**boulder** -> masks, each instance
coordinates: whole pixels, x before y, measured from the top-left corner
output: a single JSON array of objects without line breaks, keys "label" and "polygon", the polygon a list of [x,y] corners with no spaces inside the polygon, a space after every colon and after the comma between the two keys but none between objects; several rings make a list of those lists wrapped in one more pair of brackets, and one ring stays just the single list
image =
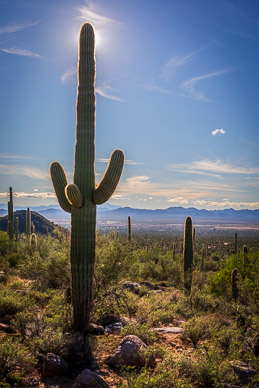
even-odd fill
[{"label": "boulder", "polygon": [[115,334],[119,335],[120,334],[122,329],[124,326],[122,322],[117,322],[113,323],[105,327],[105,332],[107,332],[109,334]]},{"label": "boulder", "polygon": [[244,362],[238,361],[239,362],[232,363],[232,365],[236,374],[237,374],[239,380],[242,385],[246,385],[249,383],[249,379],[255,375],[256,373],[256,371],[248,364]]},{"label": "boulder", "polygon": [[166,333],[179,334],[183,332],[184,330],[183,328],[177,327],[172,327],[168,326],[170,327],[166,327],[154,328],[150,330],[160,333]]},{"label": "boulder", "polygon": [[147,362],[145,355],[145,351],[148,347],[140,338],[134,335],[129,335],[124,337],[120,344],[115,351],[115,353],[108,357],[106,360],[109,366],[117,368],[128,366],[136,366],[138,367],[145,366]]},{"label": "boulder", "polygon": [[88,328],[88,333],[97,335],[104,334],[104,327],[100,325],[98,325],[94,323],[89,323]]},{"label": "boulder", "polygon": [[47,356],[44,357],[43,362],[43,376],[46,377],[62,376],[68,372],[68,364],[64,361],[62,357],[59,356],[52,353],[48,353]]},{"label": "boulder", "polygon": [[88,369],[85,369],[78,375],[72,387],[73,388],[109,388],[109,386],[101,376],[100,376],[96,373]]},{"label": "boulder", "polygon": [[8,324],[0,323],[0,331],[3,331],[8,334],[15,333],[15,332],[14,328],[10,325]]},{"label": "boulder", "polygon": [[122,284],[122,287],[128,289],[133,292],[138,293],[139,293],[141,287],[139,283],[133,282],[126,282]]},{"label": "boulder", "polygon": [[147,281],[143,281],[139,283],[141,284],[139,285],[144,286],[150,289],[150,290],[154,290],[155,288],[156,287],[149,282]]}]

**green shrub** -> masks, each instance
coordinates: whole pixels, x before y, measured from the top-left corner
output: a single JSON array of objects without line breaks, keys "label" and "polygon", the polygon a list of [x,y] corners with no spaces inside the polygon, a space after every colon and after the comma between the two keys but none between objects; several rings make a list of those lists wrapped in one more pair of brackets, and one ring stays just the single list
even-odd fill
[{"label": "green shrub", "polygon": [[123,328],[121,332],[121,336],[124,337],[128,335],[135,335],[141,339],[142,341],[148,345],[152,345],[157,340],[157,336],[155,332],[150,330],[150,325],[148,324],[129,324]]}]

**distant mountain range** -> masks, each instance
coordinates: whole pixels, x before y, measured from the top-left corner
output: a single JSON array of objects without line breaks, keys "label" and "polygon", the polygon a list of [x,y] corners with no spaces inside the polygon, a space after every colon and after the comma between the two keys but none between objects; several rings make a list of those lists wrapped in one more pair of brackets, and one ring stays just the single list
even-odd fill
[{"label": "distant mountain range", "polygon": [[[187,216],[191,216],[195,224],[199,223],[203,223],[208,225],[217,223],[218,224],[241,224],[259,226],[259,210],[236,210],[232,209],[216,210],[201,210],[194,208],[172,207],[165,209],[147,210],[149,209],[138,209],[127,207],[117,207],[109,204],[98,206],[97,220],[99,225],[105,225],[110,222],[114,222],[116,224],[127,224],[127,217],[130,216],[133,224],[157,224],[155,223],[164,224],[182,224]],[[29,209],[37,211],[41,215],[55,223],[63,225],[69,225],[70,221],[70,214],[64,211],[57,205],[55,206],[42,206],[32,207]],[[2,205],[0,203],[0,216],[8,213],[6,209],[1,209]]]}]

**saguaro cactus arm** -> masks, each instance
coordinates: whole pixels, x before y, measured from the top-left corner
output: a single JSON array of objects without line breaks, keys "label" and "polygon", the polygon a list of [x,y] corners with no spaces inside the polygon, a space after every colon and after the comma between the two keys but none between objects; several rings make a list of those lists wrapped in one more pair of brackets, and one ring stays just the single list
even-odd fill
[{"label": "saguaro cactus arm", "polygon": [[99,184],[96,188],[93,194],[93,202],[99,205],[107,201],[113,193],[118,183],[123,169],[124,161],[124,152],[120,150],[116,150],[112,153],[108,167],[105,173],[103,178]]},{"label": "saguaro cactus arm", "polygon": [[65,194],[67,199],[70,204],[77,208],[81,208],[83,204],[83,200],[82,195],[77,185],[73,184],[68,184],[65,188]]},{"label": "saguaro cactus arm", "polygon": [[50,171],[51,177],[56,195],[61,208],[67,212],[71,213],[71,204],[68,200],[65,194],[65,189],[68,184],[65,172],[63,168],[60,164],[59,162],[53,162],[50,167]]}]

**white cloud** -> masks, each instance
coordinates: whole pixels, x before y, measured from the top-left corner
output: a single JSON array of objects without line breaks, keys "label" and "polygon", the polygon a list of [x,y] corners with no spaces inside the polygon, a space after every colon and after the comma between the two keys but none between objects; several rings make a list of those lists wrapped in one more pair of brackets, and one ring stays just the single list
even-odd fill
[{"label": "white cloud", "polygon": [[33,159],[32,157],[28,156],[20,155],[9,153],[0,153],[0,159]]},{"label": "white cloud", "polygon": [[191,163],[176,164],[172,164],[169,166],[172,170],[190,173],[198,174],[211,175],[211,173],[224,174],[235,174],[252,175],[259,174],[259,167],[255,166],[255,167],[246,166],[248,167],[238,166],[233,166],[229,163],[223,162],[219,160],[213,161],[206,159],[204,160],[191,162]]},{"label": "white cloud", "polygon": [[15,24],[3,27],[0,27],[0,35],[6,34],[13,33],[24,30],[25,29],[33,26],[39,24],[39,22],[34,22],[36,23],[26,24]]},{"label": "white cloud", "polygon": [[188,204],[189,202],[189,200],[183,197],[174,197],[176,198],[172,198],[168,199],[168,202],[171,203]]},{"label": "white cloud", "polygon": [[49,173],[45,171],[28,166],[14,165],[0,164],[0,175],[7,175],[12,177],[15,178],[22,176],[26,176],[30,178],[35,179],[45,180],[49,179]]},{"label": "white cloud", "polygon": [[198,53],[207,47],[207,45],[203,47],[188,54],[184,56],[177,56],[173,57],[163,66],[162,71],[161,77],[167,80],[169,80],[179,68],[188,63],[191,58]]},{"label": "white cloud", "polygon": [[[31,192],[33,193],[25,192],[14,192],[13,195],[16,198],[34,198],[43,199],[52,198],[56,198],[55,194],[52,192]],[[0,193],[0,198],[4,198],[9,197],[9,193],[7,192],[2,192],[4,193]]]},{"label": "white cloud", "polygon": [[221,208],[239,208],[258,209],[259,207],[259,202],[236,202],[223,200],[221,201],[212,201],[204,200],[200,199],[202,200],[197,200],[192,203],[197,206],[205,206]]},{"label": "white cloud", "polygon": [[168,90],[164,89],[155,83],[155,81],[151,78],[150,78],[145,81],[138,83],[137,86],[147,91],[162,93],[171,93]]},{"label": "white cloud", "polygon": [[216,129],[211,132],[212,134],[212,136],[221,135],[221,134],[225,134],[227,132],[225,130],[221,128],[222,129]]},{"label": "white cloud", "polygon": [[67,70],[62,74],[60,80],[61,78],[61,83],[64,84],[64,83],[68,82],[73,79],[77,72],[77,68],[78,67],[74,66],[73,67]]},{"label": "white cloud", "polygon": [[208,79],[219,76],[225,74],[230,71],[227,69],[223,69],[214,72],[195,77],[189,80],[185,81],[181,84],[181,88],[188,94],[184,95],[185,97],[189,97],[204,101],[209,101],[209,99],[204,95],[206,94],[202,91],[197,91],[196,88],[197,85],[200,81]]},{"label": "white cloud", "polygon": [[[125,162],[125,164],[134,165],[139,165],[143,163],[135,162],[136,161],[126,159]],[[96,158],[96,162],[105,163],[109,163],[109,159],[107,158]]]},{"label": "white cloud", "polygon": [[22,56],[29,57],[41,58],[39,57],[42,57],[38,54],[34,52],[28,50],[16,48],[4,48],[0,50],[6,53]]},{"label": "white cloud", "polygon": [[108,86],[108,82],[107,82],[100,86],[95,88],[96,93],[105,98],[121,102],[124,102],[124,100],[119,97],[115,96],[114,93],[115,91],[116,93],[116,89],[112,88],[109,84]]},{"label": "white cloud", "polygon": [[94,3],[95,2],[88,2],[88,5],[83,6],[77,9],[79,13],[79,18],[91,23],[95,26],[102,26],[112,25],[121,26],[122,24],[123,23],[117,21],[114,19],[104,15],[101,13],[99,11]]}]

